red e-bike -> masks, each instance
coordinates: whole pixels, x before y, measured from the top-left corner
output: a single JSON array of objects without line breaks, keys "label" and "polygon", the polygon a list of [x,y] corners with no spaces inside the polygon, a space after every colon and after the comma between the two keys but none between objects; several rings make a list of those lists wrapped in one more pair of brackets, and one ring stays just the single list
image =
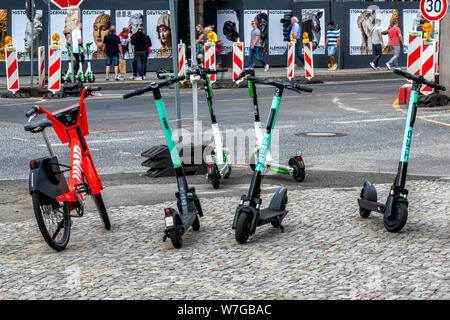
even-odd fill
[{"label": "red e-bike", "polygon": [[[89,133],[86,109],[84,99],[92,95],[94,91],[99,91],[101,87],[85,87],[82,92],[79,103],[64,108],[51,113],[41,106],[36,105],[26,112],[28,123],[24,125],[24,130],[34,133],[41,132],[51,157],[35,159],[30,161],[29,189],[32,199],[35,214],[40,231],[48,245],[55,250],[60,251],[66,247],[70,237],[71,217],[80,217],[84,215],[84,201],[86,196],[91,195],[106,229],[110,230],[110,221],[101,194],[103,187],[95,166],[85,138]],[[57,157],[54,153],[45,130],[48,127],[52,127],[63,144],[68,143],[71,152],[70,161],[70,166],[60,164]],[[45,115],[45,118],[33,121],[40,114]],[[64,172],[69,172],[69,183],[66,179]]]}]

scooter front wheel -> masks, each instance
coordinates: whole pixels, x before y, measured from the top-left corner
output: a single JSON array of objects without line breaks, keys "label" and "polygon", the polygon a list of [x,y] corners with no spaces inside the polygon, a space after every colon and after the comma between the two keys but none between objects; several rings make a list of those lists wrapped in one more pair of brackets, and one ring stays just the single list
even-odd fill
[{"label": "scooter front wheel", "polygon": [[95,82],[95,76],[93,73],[92,75],[87,77],[88,82],[92,83]]},{"label": "scooter front wheel", "polygon": [[220,187],[220,179],[221,179],[219,170],[216,164],[214,163],[211,169],[210,180],[212,185],[214,189],[219,189]]},{"label": "scooter front wheel", "polygon": [[241,212],[238,219],[236,226],[235,233],[235,238],[238,243],[243,244],[247,241],[250,235],[250,230],[251,216],[249,213],[245,212]]},{"label": "scooter front wheel", "polygon": [[292,161],[290,161],[290,165],[293,170],[293,174],[292,175],[296,182],[302,182],[305,178],[306,175],[304,167],[300,165],[299,161],[296,159],[292,159]]},{"label": "scooter front wheel", "polygon": [[392,232],[397,232],[401,230],[404,226],[406,223],[408,216],[408,208],[406,203],[402,202],[397,202],[395,206],[392,209],[392,210],[391,214],[389,218],[385,214],[383,217],[383,222],[385,227],[387,231]]},{"label": "scooter front wheel", "polygon": [[37,192],[32,192],[32,201],[35,215],[39,229],[44,239],[51,248],[57,251],[63,251],[69,242],[71,225],[71,219],[69,215],[69,208],[67,203],[64,204],[64,213],[59,212],[58,204],[55,200],[42,196]]}]

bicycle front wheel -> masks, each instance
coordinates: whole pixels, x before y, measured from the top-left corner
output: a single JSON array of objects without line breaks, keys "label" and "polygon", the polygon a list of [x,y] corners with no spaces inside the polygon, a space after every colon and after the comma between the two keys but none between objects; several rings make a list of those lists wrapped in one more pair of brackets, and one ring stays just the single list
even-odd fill
[{"label": "bicycle front wheel", "polygon": [[35,215],[39,229],[44,239],[51,248],[57,251],[63,251],[68,244],[70,236],[71,222],[68,205],[66,202],[63,209],[64,213],[60,212],[59,204],[54,200],[41,195],[37,192],[31,193],[33,205]]}]

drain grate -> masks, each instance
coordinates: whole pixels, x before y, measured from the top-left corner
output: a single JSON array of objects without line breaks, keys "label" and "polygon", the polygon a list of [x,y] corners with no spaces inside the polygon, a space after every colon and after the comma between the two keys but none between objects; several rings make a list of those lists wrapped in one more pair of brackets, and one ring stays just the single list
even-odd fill
[{"label": "drain grate", "polygon": [[338,137],[344,136],[348,135],[344,133],[326,132],[302,132],[300,133],[295,133],[296,136],[316,137]]}]

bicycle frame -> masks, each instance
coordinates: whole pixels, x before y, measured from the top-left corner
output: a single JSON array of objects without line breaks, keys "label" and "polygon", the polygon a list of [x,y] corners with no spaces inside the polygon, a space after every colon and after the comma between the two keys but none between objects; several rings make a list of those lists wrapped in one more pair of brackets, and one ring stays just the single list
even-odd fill
[{"label": "bicycle frame", "polygon": [[[79,103],[51,112],[40,106],[36,115],[41,114],[45,114],[47,119],[51,121],[54,130],[62,144],[68,143],[71,152],[70,159],[69,191],[56,197],[56,201],[71,202],[77,202],[81,203],[83,196],[77,189],[80,185],[84,184],[84,177],[85,177],[92,193],[96,196],[104,188],[102,184],[96,169],[89,149],[84,136],[89,135],[88,123],[86,113],[86,106],[83,100],[90,95],[84,88]],[[43,136],[50,154],[54,155],[51,145],[44,129]],[[63,115],[67,123],[64,123],[57,118]],[[76,120],[70,117],[76,113]],[[65,114],[64,111],[68,112],[72,112]]]}]

